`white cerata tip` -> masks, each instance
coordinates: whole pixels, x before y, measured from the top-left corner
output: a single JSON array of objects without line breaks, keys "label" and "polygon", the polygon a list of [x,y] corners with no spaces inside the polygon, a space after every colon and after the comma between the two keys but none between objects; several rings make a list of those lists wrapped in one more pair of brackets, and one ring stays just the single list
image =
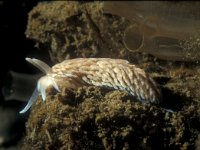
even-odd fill
[{"label": "white cerata tip", "polygon": [[29,100],[27,105],[26,105],[24,109],[19,112],[21,114],[26,112],[32,105],[37,99],[39,95],[41,95],[43,100],[47,99],[46,98],[46,90],[49,85],[52,85],[56,90],[60,92],[60,91],[57,84],[54,79],[54,78],[50,76],[51,71],[51,67],[49,66],[45,63],[44,62],[37,59],[26,58],[27,61],[35,66],[47,75],[44,76],[42,77],[38,80],[37,86]]}]

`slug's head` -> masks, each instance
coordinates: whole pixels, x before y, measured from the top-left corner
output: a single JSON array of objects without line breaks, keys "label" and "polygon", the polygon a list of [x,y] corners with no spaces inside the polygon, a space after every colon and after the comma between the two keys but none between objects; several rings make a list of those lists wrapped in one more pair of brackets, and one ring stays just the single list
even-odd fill
[{"label": "slug's head", "polygon": [[31,107],[34,102],[35,101],[36,101],[38,96],[41,95],[43,100],[47,99],[46,98],[46,91],[47,87],[51,85],[58,91],[60,91],[54,79],[51,75],[52,71],[50,67],[45,63],[44,62],[37,59],[26,58],[27,61],[35,66],[39,69],[46,74],[46,75],[40,78],[37,83],[37,86],[34,91],[28,102],[28,103],[23,110],[20,111],[20,113],[24,113]]}]

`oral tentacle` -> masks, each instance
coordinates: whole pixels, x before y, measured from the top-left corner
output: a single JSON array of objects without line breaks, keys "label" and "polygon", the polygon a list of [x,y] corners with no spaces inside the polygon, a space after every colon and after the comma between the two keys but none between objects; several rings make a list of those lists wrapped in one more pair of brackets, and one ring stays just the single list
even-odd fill
[{"label": "oral tentacle", "polygon": [[46,97],[46,87],[45,86],[41,86],[40,91],[41,97],[42,95],[42,100],[45,101]]},{"label": "oral tentacle", "polygon": [[60,90],[57,84],[54,79],[55,78],[51,78],[53,77],[46,75],[48,76],[41,77],[38,82],[37,87],[37,88],[39,92],[42,97],[43,101],[45,101],[46,97],[46,91],[47,87],[51,85],[59,92],[60,92]]},{"label": "oral tentacle", "polygon": [[32,105],[37,99],[38,95],[39,97],[39,93],[37,89],[36,87],[32,95],[29,100],[27,105],[26,105],[24,109],[23,109],[19,112],[20,114],[24,113],[29,110]]},{"label": "oral tentacle", "polygon": [[60,90],[57,84],[53,78],[50,78],[52,86],[59,92],[60,92]]},{"label": "oral tentacle", "polygon": [[47,74],[51,73],[51,69],[52,71],[51,67],[42,61],[34,58],[32,59],[27,57],[26,60],[27,61],[39,69],[44,73]]}]

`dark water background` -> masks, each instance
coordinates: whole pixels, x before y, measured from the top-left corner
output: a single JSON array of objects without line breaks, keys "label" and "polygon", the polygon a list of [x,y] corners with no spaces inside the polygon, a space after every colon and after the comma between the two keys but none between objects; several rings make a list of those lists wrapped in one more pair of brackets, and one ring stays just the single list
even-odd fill
[{"label": "dark water background", "polygon": [[[26,38],[25,33],[27,23],[28,13],[39,1],[30,1],[26,0],[18,1],[10,1],[4,0],[0,2],[0,63],[1,67],[0,74],[0,88],[2,91],[2,88],[5,83],[7,73],[12,70],[13,71],[23,73],[31,73],[31,70],[25,61],[26,56],[33,51],[34,43]],[[2,92],[0,92],[0,139],[5,138],[6,141],[0,143],[0,149],[18,149],[15,146],[20,139],[22,134],[21,134],[24,129],[24,125],[25,117],[19,117],[18,113],[17,113],[21,106],[23,102],[13,101],[14,100],[9,101],[5,101]]]}]

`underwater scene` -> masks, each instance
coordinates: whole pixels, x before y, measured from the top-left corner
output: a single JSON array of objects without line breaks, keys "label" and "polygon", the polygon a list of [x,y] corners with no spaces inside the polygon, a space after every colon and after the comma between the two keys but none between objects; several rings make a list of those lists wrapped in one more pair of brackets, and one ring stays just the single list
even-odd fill
[{"label": "underwater scene", "polygon": [[[20,19],[15,18],[16,24],[5,19],[1,26],[3,35],[10,35],[4,39],[10,39],[12,32],[13,39],[19,42],[7,46],[8,52],[2,56],[1,63],[8,64],[2,70],[1,76],[0,131],[0,150],[69,150],[123,150],[154,150],[158,149],[191,150],[200,150],[200,8],[200,2],[196,1],[191,2],[187,1],[56,1],[40,1],[19,3],[15,2],[16,6],[2,0],[0,7],[2,13],[13,10]],[[5,32],[10,27],[14,29],[9,32]],[[9,4],[13,6],[8,9]],[[24,22],[21,26],[20,22]]]}]

